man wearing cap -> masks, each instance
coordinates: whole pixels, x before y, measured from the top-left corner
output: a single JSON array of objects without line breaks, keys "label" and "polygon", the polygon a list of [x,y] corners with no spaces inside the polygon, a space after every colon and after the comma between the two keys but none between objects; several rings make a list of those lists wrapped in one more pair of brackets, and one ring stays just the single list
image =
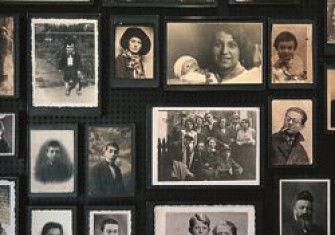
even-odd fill
[{"label": "man wearing cap", "polygon": [[308,191],[300,191],[297,195],[293,205],[293,217],[290,222],[283,225],[283,231],[282,235],[326,235],[326,234],[321,227],[313,223],[313,198],[312,194]]}]

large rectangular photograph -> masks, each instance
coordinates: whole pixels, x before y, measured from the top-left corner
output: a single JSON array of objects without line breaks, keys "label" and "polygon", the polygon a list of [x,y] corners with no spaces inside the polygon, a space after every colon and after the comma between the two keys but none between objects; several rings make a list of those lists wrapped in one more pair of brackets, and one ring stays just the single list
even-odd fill
[{"label": "large rectangular photograph", "polygon": [[138,6],[155,7],[159,6],[164,7],[213,7],[217,5],[217,0],[103,0],[103,4],[106,6],[131,6],[135,7]]},{"label": "large rectangular photograph", "polygon": [[151,129],[152,127],[151,151],[152,185],[259,185],[260,181],[260,109],[256,107],[153,107],[151,119],[152,117]]},{"label": "large rectangular photograph", "polygon": [[9,234],[13,235],[17,234],[18,228],[17,230],[16,221],[16,202],[17,200],[16,195],[17,197],[16,188],[16,182],[13,180],[6,179],[0,178],[0,234],[9,235]]}]

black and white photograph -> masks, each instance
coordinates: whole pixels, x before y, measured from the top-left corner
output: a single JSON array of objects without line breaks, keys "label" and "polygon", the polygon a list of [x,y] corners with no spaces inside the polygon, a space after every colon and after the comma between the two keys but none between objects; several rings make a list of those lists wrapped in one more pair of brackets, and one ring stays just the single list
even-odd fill
[{"label": "black and white photograph", "polygon": [[[246,22],[232,22],[228,21],[210,22],[195,20],[196,21],[176,22],[167,22],[166,26],[167,38],[166,53],[167,59],[166,72],[167,86],[217,86],[242,85],[259,85],[263,83],[263,24],[259,22],[250,23]],[[192,40],[187,39],[192,38]]]},{"label": "black and white photograph", "polygon": [[271,66],[271,84],[289,84],[290,88],[294,84],[312,84],[314,81],[314,56],[313,35],[314,37],[313,28],[313,23],[309,22],[302,23],[288,22],[283,23],[277,22],[273,22],[271,26],[271,46],[270,50]]},{"label": "black and white photograph", "polygon": [[134,194],[135,180],[135,176],[134,171],[135,167],[134,138],[134,127],[131,125],[108,125],[102,126],[97,125],[87,127],[87,174],[88,178],[87,187],[88,196],[93,197],[107,197],[130,196]]},{"label": "black and white photograph", "polygon": [[151,140],[151,171],[152,177],[150,182],[153,186],[172,185],[256,185],[260,185],[260,108],[256,107],[153,107],[150,122],[152,135]]},{"label": "black and white photograph", "polygon": [[163,234],[168,235],[183,235],[187,234],[196,235],[236,235],[240,234],[255,235],[255,208],[251,205],[213,205],[209,206],[201,205],[193,205],[189,206],[179,205],[158,205],[154,207],[154,234],[159,235]]},{"label": "black and white photograph", "polygon": [[217,0],[103,0],[104,7],[105,6],[118,6],[137,7],[141,6],[148,7],[215,7],[217,4]]},{"label": "black and white photograph", "polygon": [[131,219],[132,214],[131,210],[118,210],[89,210],[89,235],[131,235],[132,233],[131,228],[132,230],[132,217]]},{"label": "black and white photograph", "polygon": [[311,165],[313,164],[313,150],[314,146],[313,141],[313,100],[309,99],[273,99],[271,103],[272,105],[271,111],[272,115],[271,144],[271,150],[269,154],[270,160],[273,166]]},{"label": "black and white photograph", "polygon": [[38,196],[49,195],[53,196],[58,195],[70,196],[76,194],[76,182],[78,169],[77,168],[77,134],[76,127],[63,125],[61,126],[31,126],[29,139],[30,143],[29,155],[30,185],[30,192],[32,196]]},{"label": "black and white photograph", "polygon": [[332,131],[334,131],[335,129],[335,66],[330,66],[326,69],[327,81],[326,86],[327,94],[326,98],[327,118],[327,130]]},{"label": "black and white photograph", "polygon": [[334,44],[335,42],[335,0],[327,0],[327,23],[327,43],[332,44]]},{"label": "black and white photograph", "polygon": [[300,0],[229,0],[229,3],[232,4],[249,4],[266,5],[285,5],[300,4]]},{"label": "black and white photograph", "polygon": [[45,2],[52,3],[89,3],[95,1],[93,0],[0,0],[0,3],[12,3],[10,4],[17,3],[47,3]]},{"label": "black and white photograph", "polygon": [[15,126],[16,122],[15,118],[16,118],[14,113],[0,113],[0,157],[3,156],[11,156],[15,155],[16,133]]},{"label": "black and white photograph", "polygon": [[49,107],[58,108],[62,107],[91,108],[97,108],[99,101],[98,79],[99,75],[98,68],[99,64],[98,47],[98,19],[72,18],[31,18],[31,48],[32,84],[32,107]]},{"label": "black and white photograph", "polygon": [[280,200],[279,204],[280,210],[280,235],[298,235],[302,234],[325,235],[330,235],[330,202],[331,198],[330,191],[330,179],[282,179],[280,182]]},{"label": "black and white photograph", "polygon": [[18,230],[16,224],[17,224],[16,219],[16,203],[17,199],[16,184],[15,180],[6,179],[4,178],[0,178],[0,234],[3,235],[13,235],[17,234]]},{"label": "black and white photograph", "polygon": [[75,214],[75,210],[72,208],[50,208],[42,207],[40,208],[35,207],[29,208],[30,216],[30,235],[76,235],[75,228],[74,220]]}]

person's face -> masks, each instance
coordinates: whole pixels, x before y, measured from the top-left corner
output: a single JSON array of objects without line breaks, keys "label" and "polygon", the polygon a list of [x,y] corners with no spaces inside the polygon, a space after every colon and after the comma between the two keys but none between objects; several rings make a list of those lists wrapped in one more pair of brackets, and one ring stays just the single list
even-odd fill
[{"label": "person's face", "polygon": [[243,121],[240,123],[242,128],[247,128],[248,127],[248,123],[244,121]]},{"label": "person's face", "polygon": [[198,151],[203,151],[205,148],[205,143],[201,142],[199,142],[197,146]]},{"label": "person's face", "polygon": [[58,228],[51,228],[47,231],[46,235],[62,235],[61,232],[62,231]]},{"label": "person's face", "polygon": [[291,60],[294,56],[295,50],[296,50],[294,41],[283,41],[279,42],[277,49],[278,56],[281,60],[285,60],[286,61]]},{"label": "person's face", "polygon": [[47,152],[47,154],[46,154],[49,159],[54,159],[59,157],[60,155],[60,147],[56,146],[49,146]]},{"label": "person's face", "polygon": [[233,233],[231,227],[227,225],[221,225],[217,227],[215,235],[233,235]]},{"label": "person's face", "polygon": [[206,114],[205,120],[206,118],[207,122],[212,123],[214,121],[213,118],[212,114]]},{"label": "person's face", "polygon": [[116,224],[107,224],[104,226],[104,230],[102,234],[103,235],[118,235],[119,233],[119,226]]},{"label": "person's face", "polygon": [[192,130],[193,128],[193,123],[189,121],[188,120],[185,124],[187,130]]},{"label": "person's face", "polygon": [[197,71],[199,68],[197,61],[195,59],[192,59],[185,61],[182,66],[181,74],[184,75],[190,72]]},{"label": "person's face", "polygon": [[227,159],[231,157],[231,151],[229,150],[225,150],[224,152],[224,156],[225,155]]},{"label": "person's face", "polygon": [[210,139],[208,143],[209,148],[214,149],[216,146],[216,141],[214,139]]},{"label": "person's face", "polygon": [[116,160],[118,152],[117,148],[116,148],[113,146],[108,146],[104,154],[104,156],[107,162],[111,162]]},{"label": "person's face", "polygon": [[285,118],[285,123],[284,123],[286,130],[289,134],[296,134],[303,129],[304,125],[302,123],[303,116],[299,113],[294,111],[289,111],[291,112],[288,112]]},{"label": "person's face", "polygon": [[72,54],[74,51],[74,44],[70,44],[66,46],[66,50],[67,54]]},{"label": "person's face", "polygon": [[207,225],[200,221],[196,220],[196,222],[191,231],[191,234],[194,235],[208,235],[209,233],[209,227]]},{"label": "person's face", "polygon": [[142,40],[140,38],[136,37],[132,37],[129,41],[129,50],[133,53],[137,54],[140,50],[142,46]]},{"label": "person's face", "polygon": [[220,122],[220,126],[221,128],[225,128],[226,126],[226,119],[221,119]]},{"label": "person's face", "polygon": [[202,118],[197,118],[196,121],[197,125],[202,125],[203,123],[203,122]]},{"label": "person's face", "polygon": [[240,53],[238,45],[231,34],[228,34],[223,31],[216,33],[214,43],[212,47],[212,51],[215,63],[218,68],[227,70],[235,68],[235,67],[239,61],[240,57]]},{"label": "person's face", "polygon": [[311,219],[313,210],[312,206],[312,202],[311,201],[303,200],[297,200],[294,207],[294,215],[299,219]]}]

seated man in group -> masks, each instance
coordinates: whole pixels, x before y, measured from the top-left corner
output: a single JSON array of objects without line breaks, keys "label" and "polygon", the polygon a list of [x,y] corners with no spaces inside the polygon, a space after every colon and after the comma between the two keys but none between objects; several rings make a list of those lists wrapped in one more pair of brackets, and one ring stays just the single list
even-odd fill
[{"label": "seated man in group", "polygon": [[219,150],[217,150],[217,142],[215,138],[213,137],[209,137],[207,143],[207,147],[205,152],[203,156],[201,157],[200,162],[200,168],[199,172],[200,176],[203,180],[211,180],[215,178],[217,168],[220,164],[219,159],[221,154]]},{"label": "seated man in group", "polygon": [[217,170],[216,174],[216,178],[221,179],[228,178],[240,175],[243,173],[243,169],[240,164],[237,163],[231,156],[231,149],[229,145],[224,145],[224,146],[222,149],[222,156],[220,156],[219,160],[220,164]]}]

